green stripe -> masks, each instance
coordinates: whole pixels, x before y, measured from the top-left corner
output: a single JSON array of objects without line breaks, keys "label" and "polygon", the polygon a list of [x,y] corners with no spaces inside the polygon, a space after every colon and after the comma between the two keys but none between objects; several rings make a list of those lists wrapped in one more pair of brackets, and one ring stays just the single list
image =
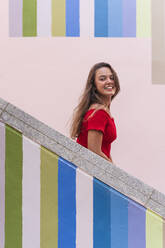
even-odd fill
[{"label": "green stripe", "polygon": [[53,153],[42,147],[41,148],[41,209],[40,211],[41,217],[40,221],[41,225],[41,241],[40,248],[57,248],[58,246],[58,156]]},{"label": "green stripe", "polygon": [[23,0],[23,36],[36,36],[37,34],[37,0]]},{"label": "green stripe", "polygon": [[146,37],[151,37],[151,0],[137,0],[137,37],[143,38]]},{"label": "green stripe", "polygon": [[163,248],[163,219],[159,216],[153,212],[151,210],[147,209],[146,214],[146,248]]},{"label": "green stripe", "polygon": [[8,126],[6,126],[6,149],[5,172],[5,248],[22,248],[22,136],[19,132]]},{"label": "green stripe", "polygon": [[65,4],[65,0],[52,0],[52,36],[65,36],[66,34],[66,26],[65,21],[66,23],[65,12],[65,8],[66,8]]}]

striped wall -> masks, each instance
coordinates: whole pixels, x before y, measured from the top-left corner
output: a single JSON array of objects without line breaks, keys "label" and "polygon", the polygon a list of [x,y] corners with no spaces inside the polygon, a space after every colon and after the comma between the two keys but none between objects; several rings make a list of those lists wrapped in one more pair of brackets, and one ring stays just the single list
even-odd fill
[{"label": "striped wall", "polygon": [[151,0],[89,0],[34,0],[9,0],[9,35],[12,37],[43,36],[80,37],[95,37],[151,37]]},{"label": "striped wall", "polygon": [[83,172],[73,164],[67,161],[41,146],[28,139],[19,132],[7,125],[0,123],[0,231],[0,248],[7,248],[13,247],[22,248],[85,248],[83,247],[96,248],[161,248],[165,248],[165,226],[164,221],[161,217],[118,192],[97,179],[90,176]]},{"label": "striped wall", "polygon": [[108,0],[104,1],[100,0],[95,0],[95,36],[98,37],[151,37],[151,0]]}]

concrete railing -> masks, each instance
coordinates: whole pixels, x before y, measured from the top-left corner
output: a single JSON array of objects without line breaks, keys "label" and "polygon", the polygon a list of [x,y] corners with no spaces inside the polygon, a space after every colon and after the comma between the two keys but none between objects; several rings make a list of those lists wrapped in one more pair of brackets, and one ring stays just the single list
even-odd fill
[{"label": "concrete railing", "polygon": [[165,217],[165,195],[159,192],[155,189],[147,185],[141,181],[130,175],[118,167],[111,164],[104,159],[76,143],[43,123],[9,103],[0,98],[0,120],[23,133],[27,137],[41,145],[49,149],[53,152],[74,164],[90,175],[95,177],[110,186],[114,188],[123,194],[133,199],[147,208],[149,208],[163,217]]}]

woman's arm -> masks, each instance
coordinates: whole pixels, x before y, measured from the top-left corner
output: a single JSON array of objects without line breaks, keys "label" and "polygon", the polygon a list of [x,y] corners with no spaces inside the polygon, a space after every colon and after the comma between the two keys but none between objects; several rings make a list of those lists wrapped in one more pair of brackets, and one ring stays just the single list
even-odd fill
[{"label": "woman's arm", "polygon": [[88,149],[94,152],[110,162],[113,163],[112,159],[110,158],[112,157],[108,158],[102,151],[101,148],[103,136],[103,133],[100,131],[93,130],[89,130],[88,133],[88,140],[87,138],[88,143],[87,145]]}]

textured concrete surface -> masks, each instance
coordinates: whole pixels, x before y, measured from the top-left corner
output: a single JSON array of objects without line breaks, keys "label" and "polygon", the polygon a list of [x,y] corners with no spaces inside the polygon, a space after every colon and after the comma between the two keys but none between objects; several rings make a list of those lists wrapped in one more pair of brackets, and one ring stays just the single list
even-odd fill
[{"label": "textured concrete surface", "polygon": [[0,117],[1,115],[3,111],[4,110],[0,109]]},{"label": "textured concrete surface", "polygon": [[154,191],[152,195],[151,194],[151,199],[155,201],[164,206],[165,206],[165,195],[155,190]]},{"label": "textured concrete surface", "polygon": [[144,205],[145,207],[150,209],[164,218],[165,218],[165,206],[156,202],[151,199],[150,199],[147,204]]},{"label": "textured concrete surface", "polygon": [[0,121],[9,125],[23,133],[23,135],[29,138],[35,142],[43,146],[57,154],[70,162],[74,163],[78,167],[90,175],[93,176],[127,196],[162,216],[165,217],[165,195],[164,195],[136,178],[130,175],[121,169],[114,165],[113,165],[101,157],[76,143],[76,142],[68,138],[39,121],[33,117],[12,105],[0,99]]},{"label": "textured concrete surface", "polygon": [[4,100],[0,98],[0,109],[2,109],[2,110],[6,107],[8,103]]},{"label": "textured concrete surface", "polygon": [[42,133],[48,137],[49,137],[52,139],[56,140],[56,142],[66,147],[68,147],[68,149],[74,151],[78,151],[80,150],[80,146],[75,142],[74,142],[70,139],[66,137],[60,133],[51,128],[43,123],[39,121],[30,115],[21,110],[14,106],[10,104],[7,105],[6,112],[7,112],[14,116],[18,119]]}]

